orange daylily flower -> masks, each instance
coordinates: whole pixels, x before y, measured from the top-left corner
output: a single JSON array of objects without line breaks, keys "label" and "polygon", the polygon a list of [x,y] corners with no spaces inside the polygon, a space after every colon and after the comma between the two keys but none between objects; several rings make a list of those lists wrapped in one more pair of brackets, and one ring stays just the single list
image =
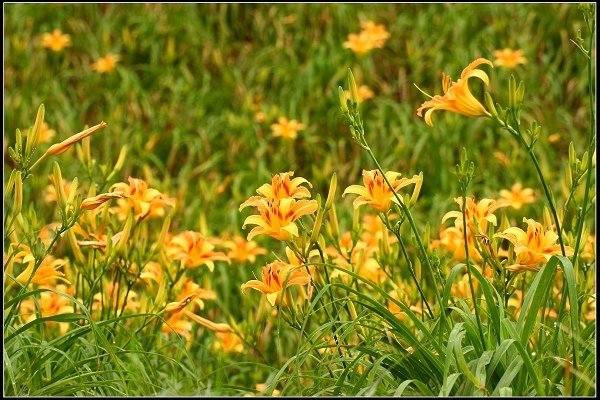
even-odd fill
[{"label": "orange daylily flower", "polygon": [[[74,313],[74,308],[71,301],[63,296],[54,292],[48,291],[40,292],[39,303],[41,317],[47,317],[64,314]],[[28,297],[21,302],[20,309],[21,317],[24,323],[29,323],[37,318],[36,311],[36,303],[32,297]],[[61,334],[65,334],[69,328],[69,323],[67,322],[57,323],[52,321],[45,324],[52,325],[58,324]],[[56,290],[67,294],[70,290],[64,285],[57,285]]]},{"label": "orange daylily flower", "polygon": [[265,234],[282,241],[290,240],[294,236],[299,236],[298,228],[294,222],[302,216],[314,213],[318,207],[317,201],[313,200],[298,200],[287,198],[278,201],[267,199],[260,199],[256,203],[260,215],[251,215],[244,220],[243,229],[247,224],[258,225],[249,232],[247,239],[250,240],[254,237],[261,234]]},{"label": "orange daylily flower", "polygon": [[148,188],[148,184],[143,180],[130,177],[128,179],[129,184],[122,182],[112,185],[111,192],[116,193],[120,193],[127,198],[117,199],[117,206],[111,207],[111,212],[117,214],[120,220],[126,219],[129,213],[130,209],[134,210],[136,218],[140,219],[157,217],[161,217],[165,215],[167,206],[174,206],[174,201],[153,188]]},{"label": "orange daylily flower", "polygon": [[513,50],[509,48],[505,48],[501,50],[497,50],[493,51],[493,54],[496,58],[494,62],[495,66],[502,66],[508,69],[513,69],[519,64],[527,64],[527,59],[523,55],[525,50]]},{"label": "orange daylily flower", "polygon": [[[52,174],[48,176],[51,183],[50,185],[46,186],[43,196],[45,202],[49,203],[53,202],[57,202],[58,197],[56,191],[56,187],[54,183],[54,175]],[[63,188],[66,196],[69,197],[72,185],[72,181],[67,180],[63,179],[62,182]]]},{"label": "orange daylily flower", "polygon": [[[57,281],[61,281],[70,285],[72,283],[66,279],[64,273],[57,270],[67,264],[69,260],[61,259],[56,259],[51,255],[47,255],[40,264],[30,282],[30,284],[52,287],[56,285]],[[26,284],[35,267],[35,259],[32,253],[27,253],[22,259],[22,263],[28,263],[27,267],[16,277],[16,281],[22,284]]]},{"label": "orange daylily flower", "polygon": [[[527,223],[528,227],[527,232],[517,227],[511,227],[493,236],[506,239],[513,244],[514,249],[516,256],[515,264],[508,266],[507,269],[512,272],[537,271],[550,259],[552,255],[561,254],[561,250],[560,245],[556,244],[558,238],[558,234],[551,230],[544,231],[541,224],[532,219],[523,218],[523,221]],[[571,247],[565,246],[565,253],[570,256],[574,251]]]},{"label": "orange daylily flower", "polygon": [[500,195],[501,199],[497,202],[500,204],[506,204],[516,209],[520,209],[526,204],[532,203],[536,201],[536,197],[532,188],[523,188],[521,183],[517,182],[512,186],[510,191],[504,189],[500,191]]},{"label": "orange daylily flower", "polygon": [[384,47],[385,43],[390,36],[383,24],[376,24],[372,21],[368,20],[360,23],[361,28],[364,35],[369,38],[374,48],[380,48]]},{"label": "orange daylily flower", "polygon": [[587,262],[593,262],[595,259],[595,251],[596,247],[595,246],[596,242],[595,239],[595,235],[589,235],[587,238],[582,250],[581,255],[582,260],[586,261]]},{"label": "orange daylily flower", "polygon": [[364,54],[368,52],[374,48],[373,44],[369,37],[361,33],[361,34],[350,33],[348,36],[348,40],[341,45],[345,48],[351,49],[353,52],[359,55]]},{"label": "orange daylily flower", "polygon": [[214,261],[223,261],[230,262],[229,258],[224,253],[213,251],[214,245],[208,242],[204,236],[197,232],[191,231],[186,231],[172,237],[166,244],[165,248],[167,255],[174,260],[179,260],[188,268],[195,268],[205,264],[212,272],[214,269]]},{"label": "orange daylily flower", "polygon": [[151,280],[158,284],[162,282],[164,275],[162,266],[158,262],[150,261],[143,267],[141,272],[139,276],[140,279],[144,284],[149,285]]},{"label": "orange daylily flower", "polygon": [[52,33],[44,33],[42,37],[42,46],[50,49],[55,52],[61,51],[62,49],[71,45],[70,35],[61,33],[63,32],[59,29],[54,29]]},{"label": "orange daylily flower", "polygon": [[[439,236],[439,240],[434,240],[431,247],[434,248],[441,247],[452,254],[452,258],[457,261],[464,261],[466,258],[463,229],[461,224],[460,228],[456,226],[447,228],[441,228]],[[475,237],[469,232],[467,237],[469,257],[476,262],[482,261],[482,257],[475,244]]]},{"label": "orange daylily flower", "polygon": [[216,332],[215,337],[216,335],[217,340],[213,344],[213,349],[217,350],[221,350],[227,353],[234,352],[239,353],[243,352],[244,348],[244,344],[242,340],[236,333],[232,332]]},{"label": "orange daylily flower", "polygon": [[[198,315],[188,309],[188,305],[201,297],[208,298],[213,298],[214,292],[201,289],[191,281],[186,282],[191,284],[185,286],[183,291],[179,296],[179,300],[166,305],[163,311],[173,313],[162,326],[161,330],[166,333],[177,332],[189,340],[189,334],[191,330],[191,323],[182,318],[184,317],[200,324],[211,330],[224,333],[233,331],[228,324],[220,323],[216,323]],[[188,294],[184,293],[191,288],[192,292]],[[192,289],[197,286],[199,289]]]},{"label": "orange daylily flower", "polygon": [[105,73],[111,73],[115,69],[116,65],[119,60],[119,55],[109,54],[105,56],[100,58],[96,62],[92,64],[92,69],[102,74]]},{"label": "orange daylily flower", "polygon": [[281,137],[285,139],[295,139],[299,131],[305,129],[305,125],[295,120],[296,119],[289,120],[285,117],[279,117],[278,122],[271,125],[273,136],[277,137]]},{"label": "orange daylily flower", "polygon": [[[38,138],[38,143],[46,143],[50,141],[56,134],[56,131],[50,128],[47,122],[43,122],[43,123],[40,130]],[[26,130],[22,133],[27,136],[32,133],[33,129],[33,128]]]},{"label": "orange daylily flower", "polygon": [[[378,248],[380,240],[388,243],[394,243],[398,240],[393,234],[389,235],[387,229],[379,217],[380,216],[367,214],[363,216],[362,223],[363,232],[360,237],[362,241],[366,243],[367,247],[371,247]],[[388,216],[391,220],[391,217],[398,216],[395,214]]]},{"label": "orange daylily flower", "polygon": [[417,109],[417,116],[422,117],[423,110],[428,109],[424,116],[425,121],[429,126],[433,126],[431,118],[432,113],[437,110],[445,110],[457,113],[462,115],[475,117],[484,115],[490,116],[483,105],[474,97],[469,88],[468,81],[471,77],[476,77],[482,80],[486,86],[489,85],[489,77],[482,69],[475,68],[482,64],[487,64],[493,67],[492,62],[484,58],[478,58],[467,66],[462,72],[458,81],[453,82],[450,76],[443,74],[442,80],[444,96],[437,95],[426,101]]},{"label": "orange daylily flower", "polygon": [[[354,209],[364,204],[369,204],[378,211],[385,212],[390,209],[392,202],[398,203],[393,193],[378,170],[373,170],[369,171],[363,170],[363,176],[364,186],[356,185],[351,185],[344,191],[343,196],[349,193],[360,195],[353,202]],[[422,175],[416,175],[411,178],[400,178],[401,174],[397,172],[389,171],[384,174],[396,192],[400,189],[411,184],[415,184],[415,188],[413,192],[412,198],[416,199],[422,183]]]},{"label": "orange daylily flower", "polygon": [[[495,226],[497,223],[497,218],[493,213],[499,208],[508,206],[508,204],[496,201],[492,199],[483,199],[476,203],[473,197],[466,197],[466,204],[465,215],[467,222],[467,228],[476,233],[476,225],[481,233],[487,231],[488,222]],[[463,198],[458,197],[453,200],[458,204],[461,211],[451,211],[445,214],[442,218],[442,224],[449,219],[455,218],[455,226],[462,229],[462,216]]]},{"label": "orange daylily flower", "polygon": [[257,280],[253,280],[241,285],[241,289],[244,294],[248,288],[256,289],[267,295],[267,299],[272,306],[279,304],[284,284],[288,287],[295,285],[306,285],[310,282],[311,278],[305,268],[299,268],[278,260],[264,266],[261,271],[262,275],[262,281]]},{"label": "orange daylily flower", "polygon": [[387,32],[385,26],[381,24],[376,24],[372,21],[361,22],[362,31],[358,34],[352,33],[348,34],[348,40],[343,43],[343,47],[351,49],[354,52],[359,55],[365,54],[375,48],[382,48],[387,40],[390,36],[389,32]]},{"label": "orange daylily flower", "polygon": [[255,206],[260,199],[264,198],[276,200],[280,200],[286,198],[302,199],[303,198],[310,198],[311,194],[307,187],[301,186],[305,182],[309,187],[313,187],[305,178],[299,177],[292,179],[290,179],[294,174],[293,170],[288,172],[280,173],[273,176],[271,184],[264,184],[255,191],[262,196],[253,196],[240,205],[239,209],[240,211],[247,206]]},{"label": "orange daylily flower", "polygon": [[168,317],[161,327],[161,332],[169,334],[174,332],[186,339],[187,342],[191,336],[192,322],[185,318],[185,316],[181,313],[174,313]]},{"label": "orange daylily flower", "polygon": [[240,236],[236,236],[229,240],[223,241],[223,246],[229,249],[227,255],[231,260],[235,260],[239,262],[246,262],[255,263],[257,255],[262,255],[267,254],[266,249],[258,246],[255,242],[247,240]]}]

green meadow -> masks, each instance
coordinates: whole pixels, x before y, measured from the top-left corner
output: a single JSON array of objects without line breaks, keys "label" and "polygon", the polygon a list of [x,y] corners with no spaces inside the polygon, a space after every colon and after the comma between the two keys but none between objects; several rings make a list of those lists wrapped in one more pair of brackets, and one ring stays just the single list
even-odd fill
[{"label": "green meadow", "polygon": [[4,246],[3,389],[6,396],[591,396],[596,393],[595,144],[595,4],[14,4],[4,4]]}]

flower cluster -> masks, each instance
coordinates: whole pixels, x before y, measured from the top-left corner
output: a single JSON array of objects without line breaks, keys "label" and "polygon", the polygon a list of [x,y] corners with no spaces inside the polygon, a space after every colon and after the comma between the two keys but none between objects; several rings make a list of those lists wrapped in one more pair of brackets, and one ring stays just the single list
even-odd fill
[{"label": "flower cluster", "polygon": [[248,241],[258,235],[265,234],[278,240],[287,241],[299,235],[298,228],[295,222],[302,216],[312,214],[317,210],[319,204],[314,200],[304,200],[311,197],[310,193],[306,187],[300,186],[304,183],[310,184],[306,179],[299,177],[290,180],[294,172],[285,172],[274,176],[271,184],[266,184],[257,189],[257,193],[262,196],[253,196],[239,206],[240,212],[244,207],[253,206],[258,210],[259,215],[252,215],[246,218],[243,227],[250,224],[256,226],[248,234]]}]

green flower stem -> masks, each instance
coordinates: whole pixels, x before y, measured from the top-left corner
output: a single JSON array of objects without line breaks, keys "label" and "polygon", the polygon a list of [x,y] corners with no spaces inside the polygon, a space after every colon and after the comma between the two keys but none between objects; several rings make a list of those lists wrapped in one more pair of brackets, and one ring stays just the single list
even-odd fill
[{"label": "green flower stem", "polygon": [[445,326],[446,322],[444,309],[438,289],[437,280],[432,266],[414,221],[410,212],[404,203],[400,198],[387,178],[382,168],[374,154],[366,142],[363,142],[363,146],[375,164],[377,168],[381,173],[386,183],[393,193],[397,201],[407,218],[414,234],[419,248],[432,277],[434,284],[436,300],[440,307],[440,314]]},{"label": "green flower stem", "polygon": [[399,242],[401,251],[402,251],[404,257],[407,262],[408,268],[412,278],[415,282],[419,292],[422,300],[426,307],[432,319],[435,318],[429,304],[428,303],[424,293],[421,287],[414,271],[406,250],[405,246],[401,237],[399,233],[391,229],[387,215],[384,214],[386,227],[395,235]]},{"label": "green flower stem", "polygon": [[[590,125],[588,143],[588,157],[587,164],[588,168],[583,202],[579,215],[576,237],[576,243],[574,248],[573,267],[576,270],[578,263],[585,216],[587,212],[587,205],[591,188],[592,172],[592,160],[595,148],[595,99],[592,82],[594,77],[593,74],[592,58],[588,55],[587,59],[588,81],[588,95],[590,118]],[[584,13],[584,17],[590,33],[589,40],[589,53],[593,48],[593,42],[595,30],[595,20],[589,21]],[[565,314],[563,311],[566,304],[566,286],[563,282],[562,296],[557,324],[560,326],[562,318]],[[571,395],[575,397],[576,389],[575,383],[576,375],[572,374]],[[573,358],[573,369],[577,372],[577,355],[575,354]],[[556,344],[558,334],[555,331],[554,342]],[[575,338],[573,338],[573,345],[575,349]]]},{"label": "green flower stem", "polygon": [[[574,249],[573,267],[577,268],[578,263],[585,216],[587,211],[587,206],[589,198],[589,193],[591,188],[592,174],[592,160],[595,148],[595,99],[592,82],[594,78],[593,74],[592,57],[587,58],[589,104],[590,120],[590,126],[588,142],[588,157],[587,164],[588,168],[584,193],[583,205],[581,208],[579,216],[577,229],[576,242]],[[595,29],[595,22],[593,19],[590,24],[586,17],[586,22],[590,31],[589,44],[588,48],[593,50],[593,41]]]},{"label": "green flower stem", "polygon": [[[61,227],[56,233],[50,244],[46,249],[43,256],[38,259],[35,264],[33,270],[28,279],[26,283],[20,289],[16,297],[21,296],[31,282],[42,262],[46,257],[54,246],[61,235],[73,226],[77,219],[77,214],[73,219],[69,225]],[[20,301],[11,307],[6,318],[4,322],[4,328],[5,332],[10,323],[11,323],[14,311],[19,308]]]},{"label": "green flower stem", "polygon": [[472,281],[472,276],[470,270],[470,266],[468,246],[467,228],[466,215],[466,188],[463,186],[461,195],[463,203],[462,206],[463,232],[465,252],[465,260],[466,264],[469,283],[475,314],[476,319],[481,342],[484,352],[486,348],[485,342],[479,314],[479,309],[477,301],[476,302],[475,292]]},{"label": "green flower stem", "polygon": [[556,227],[558,234],[559,232],[558,238],[562,255],[566,258],[565,248],[561,232],[561,226],[559,221],[553,196],[547,184],[536,156],[535,155],[532,146],[527,145],[519,129],[516,129],[503,121],[497,120],[501,126],[508,130],[512,135],[519,139],[520,142],[525,148],[535,166],[537,172],[543,187],[544,192],[549,204]]}]

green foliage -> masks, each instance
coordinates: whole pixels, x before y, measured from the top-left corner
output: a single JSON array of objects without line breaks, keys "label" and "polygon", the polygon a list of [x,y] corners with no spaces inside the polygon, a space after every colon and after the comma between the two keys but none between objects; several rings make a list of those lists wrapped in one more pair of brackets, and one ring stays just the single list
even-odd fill
[{"label": "green foliage", "polygon": [[[296,395],[303,396],[588,396],[596,393],[596,324],[588,314],[595,309],[595,256],[585,255],[588,235],[594,235],[595,169],[594,13],[592,5],[548,4],[10,4],[5,6],[4,189],[4,394],[10,396]],[[261,236],[255,241],[268,251],[254,261],[184,271],[179,263],[162,285],[151,286],[156,296],[142,297],[143,311],[128,311],[126,302],[109,303],[106,277],[111,277],[116,298],[149,289],[139,282],[143,265],[160,259],[167,236],[192,229],[212,238],[248,234],[240,228],[249,214],[238,207],[275,174],[287,171],[310,181],[312,198],[319,199],[317,213],[299,220],[299,239],[285,243],[300,261],[296,269],[310,271],[309,295],[272,308],[261,293],[241,293],[240,284],[261,276],[260,267],[277,258],[285,261],[284,244]],[[151,187],[177,200],[161,222],[136,220],[132,213],[117,221],[107,206],[89,228],[107,237],[105,248],[82,251],[72,228],[83,214],[80,200],[106,192],[129,177],[145,179]],[[513,69],[485,67],[491,83],[484,92],[474,83],[470,88],[494,118],[469,118],[449,112],[435,112],[431,128],[415,115],[417,107],[428,99],[413,84],[432,95],[441,93],[441,72],[457,80],[463,67],[479,56],[493,60],[494,49],[522,49],[527,62]],[[516,182],[535,190],[538,202],[496,212],[498,223],[476,236],[468,258],[461,261],[446,253],[438,241],[441,216],[469,197],[493,198]],[[243,352],[217,350],[215,332],[196,323],[188,339],[162,331],[168,317],[162,306],[175,300],[174,284],[185,273],[217,294],[201,315],[228,324],[243,342]],[[418,203],[400,198],[388,213],[353,209],[352,200],[335,194],[361,182],[361,171],[373,169],[423,177]],[[538,272],[514,272],[515,245],[495,235],[510,226],[522,227],[523,217],[543,221],[545,230],[557,226],[562,255],[554,255]],[[48,254],[67,259],[75,277],[73,294],[29,284]],[[371,257],[356,244],[365,232],[361,217],[377,216],[387,239],[378,238],[375,260],[386,277],[366,277],[361,262]],[[341,45],[368,20],[385,26],[390,35],[384,47],[359,55]],[[48,147],[104,120],[108,127],[65,152],[46,160]],[[282,115],[306,125],[295,141],[273,136],[271,127]],[[71,45],[57,52],[41,46],[41,36],[57,28],[70,35]],[[42,316],[40,301],[52,292],[69,312]],[[113,72],[100,75],[91,64],[109,53],[120,57]],[[26,264],[19,252],[25,245],[31,250],[33,273],[20,280]],[[375,96],[358,104],[356,85],[369,85]],[[47,141],[42,138],[43,121],[57,134]],[[47,243],[39,236],[56,220]],[[61,178],[73,183],[70,194],[61,189]],[[297,294],[286,279],[282,292]],[[51,183],[57,204],[47,199]],[[469,220],[462,214],[464,241]],[[341,244],[345,231],[353,244]],[[353,92],[348,102],[343,87]],[[458,285],[467,282],[465,294]]]}]

